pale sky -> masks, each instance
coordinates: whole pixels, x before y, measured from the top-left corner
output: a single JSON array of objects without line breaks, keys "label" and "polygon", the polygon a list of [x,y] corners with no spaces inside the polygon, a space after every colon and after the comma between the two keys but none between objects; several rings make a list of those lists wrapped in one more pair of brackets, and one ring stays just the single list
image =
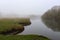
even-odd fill
[{"label": "pale sky", "polygon": [[13,15],[11,14],[16,15],[33,15],[31,14],[36,15],[40,15],[44,13],[46,11],[52,7],[56,5],[60,5],[60,0],[0,0],[0,11],[2,15]]}]

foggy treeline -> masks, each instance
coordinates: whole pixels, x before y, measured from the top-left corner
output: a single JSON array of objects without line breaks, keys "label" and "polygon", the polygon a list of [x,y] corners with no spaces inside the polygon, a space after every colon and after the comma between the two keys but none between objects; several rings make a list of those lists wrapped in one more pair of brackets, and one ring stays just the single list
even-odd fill
[{"label": "foggy treeline", "polygon": [[53,7],[46,12],[44,13],[46,14],[42,15],[42,21],[45,22],[43,23],[47,25],[47,27],[48,27],[55,31],[60,31],[60,6],[55,6]]}]

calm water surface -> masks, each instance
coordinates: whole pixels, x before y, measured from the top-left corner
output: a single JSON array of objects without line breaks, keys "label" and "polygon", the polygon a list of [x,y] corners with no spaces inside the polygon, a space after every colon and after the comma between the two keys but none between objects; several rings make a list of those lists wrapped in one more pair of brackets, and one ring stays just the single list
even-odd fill
[{"label": "calm water surface", "polygon": [[60,40],[60,32],[55,32],[49,28],[45,25],[44,24],[41,20],[41,18],[37,18],[33,19],[31,17],[31,20],[32,24],[28,26],[25,26],[25,30],[20,34],[37,34],[46,36],[53,40]]}]

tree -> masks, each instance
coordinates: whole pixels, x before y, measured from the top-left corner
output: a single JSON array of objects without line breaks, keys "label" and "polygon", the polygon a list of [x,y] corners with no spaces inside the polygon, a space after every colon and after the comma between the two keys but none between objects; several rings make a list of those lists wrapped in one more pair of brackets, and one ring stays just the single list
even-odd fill
[{"label": "tree", "polygon": [[50,28],[55,31],[60,31],[60,6],[55,6],[53,7],[46,12],[44,13],[46,14],[42,15],[42,18],[41,16],[43,23],[44,21],[44,25],[45,23],[49,29]]}]

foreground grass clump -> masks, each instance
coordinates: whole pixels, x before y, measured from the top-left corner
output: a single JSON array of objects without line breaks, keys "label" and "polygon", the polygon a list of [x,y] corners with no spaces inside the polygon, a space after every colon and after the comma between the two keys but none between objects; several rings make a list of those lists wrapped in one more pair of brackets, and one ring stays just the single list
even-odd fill
[{"label": "foreground grass clump", "polygon": [[30,25],[31,23],[29,19],[25,18],[19,18],[21,19],[17,18],[2,18],[4,19],[0,19],[0,34],[4,34],[5,35],[10,34],[14,34],[21,33],[24,29],[25,24],[26,25]]},{"label": "foreground grass clump", "polygon": [[24,31],[24,27],[21,25],[14,24],[16,25],[11,25],[11,28],[8,24],[8,27],[3,28],[5,29],[0,29],[0,34],[7,35],[15,35]]},{"label": "foreground grass clump", "polygon": [[7,35],[9,36],[0,35],[0,40],[50,40],[46,37],[37,35]]}]

